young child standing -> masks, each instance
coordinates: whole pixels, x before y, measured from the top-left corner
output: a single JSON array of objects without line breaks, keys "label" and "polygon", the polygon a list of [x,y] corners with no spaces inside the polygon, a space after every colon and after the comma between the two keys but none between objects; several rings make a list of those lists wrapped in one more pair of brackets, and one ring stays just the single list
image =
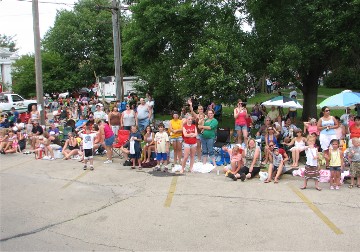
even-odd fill
[{"label": "young child standing", "polygon": [[84,164],[83,169],[86,170],[87,170],[87,165],[88,159],[90,162],[90,170],[94,170],[93,161],[93,152],[94,140],[97,134],[97,132],[93,132],[90,130],[90,126],[86,126],[85,132],[83,134],[83,130],[79,132],[79,136],[82,138],[84,154]]},{"label": "young child standing", "polygon": [[132,165],[131,169],[135,169],[136,159],[138,162],[138,169],[141,170],[141,147],[140,142],[142,141],[142,137],[139,131],[138,130],[137,126],[131,126],[131,132],[129,137],[130,147],[130,153],[129,158],[130,156],[133,165]]},{"label": "young child standing", "polygon": [[164,131],[165,128],[163,123],[160,123],[158,126],[159,133],[158,131],[155,135],[155,149],[156,153],[157,165],[154,169],[154,171],[161,171],[161,169],[160,164],[164,165],[164,172],[168,172],[167,163],[167,154],[169,151],[169,138],[168,134]]},{"label": "young child standing", "polygon": [[350,189],[352,189],[354,185],[354,181],[356,177],[357,179],[357,187],[360,188],[360,139],[358,138],[352,138],[352,145],[354,145],[350,148],[349,149],[348,155],[350,163],[350,167],[351,183],[349,186]]},{"label": "young child standing", "polygon": [[326,158],[329,163],[330,173],[330,189],[333,190],[335,189],[339,191],[341,170],[344,168],[343,151],[339,149],[339,140],[337,139],[333,139],[329,142],[332,147],[333,148],[329,148],[329,154],[325,154],[325,160]]},{"label": "young child standing", "polygon": [[316,190],[321,191],[321,189],[319,186],[319,177],[320,175],[318,169],[318,150],[315,146],[315,137],[311,136],[309,136],[307,140],[308,146],[304,147],[305,148],[306,160],[305,170],[304,179],[304,186],[299,189],[306,189],[307,187],[307,183],[308,179],[314,179],[315,181],[315,186]]}]

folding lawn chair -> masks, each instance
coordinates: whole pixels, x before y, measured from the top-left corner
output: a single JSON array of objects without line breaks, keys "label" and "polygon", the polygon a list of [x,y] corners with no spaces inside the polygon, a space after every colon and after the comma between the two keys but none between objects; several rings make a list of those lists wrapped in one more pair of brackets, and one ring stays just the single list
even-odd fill
[{"label": "folding lawn chair", "polygon": [[116,140],[112,147],[113,153],[117,154],[120,158],[122,158],[122,154],[120,150],[121,147],[129,140],[130,132],[129,130],[121,130],[121,128],[118,132],[118,135]]},{"label": "folding lawn chair", "polygon": [[221,151],[221,148],[225,145],[230,145],[230,129],[228,128],[218,128],[217,131],[216,139],[214,145],[214,149],[215,155],[219,155]]}]

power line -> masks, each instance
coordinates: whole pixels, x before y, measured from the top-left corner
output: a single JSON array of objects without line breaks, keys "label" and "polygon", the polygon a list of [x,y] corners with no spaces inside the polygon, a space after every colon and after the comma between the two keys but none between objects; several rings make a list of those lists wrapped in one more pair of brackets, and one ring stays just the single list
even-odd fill
[{"label": "power line", "polygon": [[[74,4],[60,2],[56,2],[42,1],[37,2],[39,3],[50,4],[61,5],[65,5],[70,7],[76,5],[73,3]],[[25,2],[30,2],[31,4],[32,0],[18,0],[16,1]]]}]

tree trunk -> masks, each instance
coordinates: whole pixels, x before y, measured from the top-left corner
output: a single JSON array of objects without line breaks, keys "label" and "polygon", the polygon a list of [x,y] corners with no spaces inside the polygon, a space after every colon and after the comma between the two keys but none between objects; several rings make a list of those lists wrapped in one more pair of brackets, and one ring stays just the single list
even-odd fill
[{"label": "tree trunk", "polygon": [[313,73],[315,72],[310,72],[310,73],[302,78],[303,86],[302,88],[304,101],[303,103],[303,107],[302,120],[304,121],[308,121],[309,117],[313,118],[317,118],[318,117],[317,112],[317,107],[318,83],[318,76],[320,75]]}]

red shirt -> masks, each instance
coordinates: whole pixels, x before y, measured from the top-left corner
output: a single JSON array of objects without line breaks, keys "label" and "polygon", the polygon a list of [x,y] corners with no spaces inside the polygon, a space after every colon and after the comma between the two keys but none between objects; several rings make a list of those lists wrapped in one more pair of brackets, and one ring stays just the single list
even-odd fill
[{"label": "red shirt", "polygon": [[360,138],[360,128],[356,127],[355,123],[354,125],[350,126],[350,137],[351,139],[357,137],[355,138]]},{"label": "red shirt", "polygon": [[[184,124],[183,127],[185,130],[187,134],[195,133],[196,126],[193,124],[189,126],[190,125]],[[184,142],[187,144],[195,144],[197,141],[196,137],[187,137],[183,136]]]}]

